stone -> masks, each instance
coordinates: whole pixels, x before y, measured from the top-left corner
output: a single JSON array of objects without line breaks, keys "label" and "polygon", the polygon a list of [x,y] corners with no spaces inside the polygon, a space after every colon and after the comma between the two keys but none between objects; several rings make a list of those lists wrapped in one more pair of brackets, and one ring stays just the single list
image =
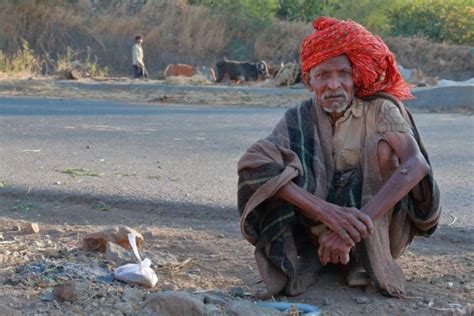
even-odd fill
[{"label": "stone", "polygon": [[204,294],[198,294],[198,295],[202,301],[206,304],[223,305],[224,305],[228,302],[225,299],[216,295],[206,293]]},{"label": "stone", "polygon": [[328,304],[329,306],[331,302],[330,301],[328,298],[324,298],[322,301],[322,305],[327,306]]},{"label": "stone", "polygon": [[132,233],[135,234],[137,247],[141,247],[144,242],[144,238],[140,233],[133,229],[123,225],[116,225],[97,232],[91,233],[86,235],[83,240],[85,249],[91,251],[96,251],[105,252],[107,242],[111,242],[121,246],[127,249],[131,249],[128,239],[128,234]]},{"label": "stone", "polygon": [[130,315],[134,313],[134,309],[131,303],[127,302],[120,302],[116,304],[115,303],[114,308],[117,310],[127,315]]},{"label": "stone", "polygon": [[28,223],[24,228],[25,233],[28,234],[36,234],[40,232],[39,225],[36,223]]},{"label": "stone", "polygon": [[121,299],[124,302],[129,302],[133,304],[137,304],[142,303],[144,299],[144,295],[143,291],[137,288],[126,288],[123,293]]},{"label": "stone", "polygon": [[0,264],[3,264],[7,262],[9,258],[10,257],[6,254],[0,254]]},{"label": "stone", "polygon": [[159,267],[164,267],[175,266],[179,264],[177,257],[171,254],[164,252],[157,251],[151,252],[148,251],[143,253],[145,257],[150,259],[153,265],[155,265]]},{"label": "stone", "polygon": [[57,258],[62,257],[62,251],[59,249],[51,248],[49,248],[42,251],[42,255],[43,253],[44,257],[53,258]]},{"label": "stone", "polygon": [[12,229],[14,231],[21,232],[22,228],[20,225],[17,224],[13,226]]},{"label": "stone", "polygon": [[474,314],[474,304],[469,304],[469,302],[466,306],[466,311],[468,316],[473,316]]},{"label": "stone", "polygon": [[252,302],[248,301],[232,301],[226,304],[225,309],[226,315],[231,316],[281,316],[284,314],[273,308],[259,306]]},{"label": "stone", "polygon": [[76,288],[75,283],[74,281],[69,281],[67,282],[62,284],[56,285],[53,289],[53,294],[54,298],[60,301],[68,301],[72,302],[77,301],[78,297]]},{"label": "stone", "polygon": [[367,304],[369,303],[369,299],[365,296],[361,295],[355,298],[356,303],[361,304]]},{"label": "stone", "polygon": [[117,297],[114,295],[110,295],[108,296],[107,297],[105,303],[109,305],[114,305],[120,302],[121,300]]},{"label": "stone", "polygon": [[20,314],[22,313],[17,310],[13,309],[8,306],[3,302],[0,302],[0,315],[22,315]]},{"label": "stone", "polygon": [[229,289],[229,294],[233,296],[242,298],[245,297],[244,289],[240,287],[233,287]]},{"label": "stone", "polygon": [[161,288],[163,292],[164,291],[176,291],[180,288],[175,284],[169,283],[164,283]]},{"label": "stone", "polygon": [[182,315],[193,316],[218,316],[222,315],[219,308],[211,304],[205,304],[197,297],[185,292],[175,292],[170,291],[166,292],[155,293],[148,296],[142,306],[138,315],[151,315],[149,314],[164,316]]},{"label": "stone", "polygon": [[53,294],[52,290],[50,289],[49,289],[45,291],[41,297],[41,300],[46,301],[52,301],[54,297]]},{"label": "stone", "polygon": [[109,260],[113,262],[118,266],[120,266],[129,263],[136,263],[137,259],[136,259],[131,251],[128,251],[122,247],[111,242],[107,242],[106,245],[105,257]]}]

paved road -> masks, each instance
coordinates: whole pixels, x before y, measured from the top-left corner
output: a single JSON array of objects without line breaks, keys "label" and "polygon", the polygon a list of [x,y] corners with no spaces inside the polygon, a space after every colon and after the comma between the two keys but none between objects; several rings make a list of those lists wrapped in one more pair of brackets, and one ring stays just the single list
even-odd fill
[{"label": "paved road", "polygon": [[[236,164],[239,157],[252,142],[268,134],[285,110],[278,108],[218,107],[172,105],[162,106],[102,101],[23,98],[11,98],[1,97],[0,102],[0,181],[6,185],[2,192],[26,191],[56,194],[99,195],[113,197],[186,202],[198,205],[211,205],[215,208],[236,209]],[[457,216],[456,225],[473,227],[474,191],[473,187],[474,169],[474,117],[456,114],[416,114],[416,118],[429,150],[436,174],[443,193],[445,212],[442,223],[452,223],[453,216]]]}]

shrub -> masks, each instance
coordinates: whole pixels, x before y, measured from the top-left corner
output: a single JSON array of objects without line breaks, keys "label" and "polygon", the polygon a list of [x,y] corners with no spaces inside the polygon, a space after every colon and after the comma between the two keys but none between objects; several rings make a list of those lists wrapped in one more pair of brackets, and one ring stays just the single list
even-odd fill
[{"label": "shrub", "polygon": [[31,50],[27,41],[21,38],[22,46],[13,56],[9,57],[0,49],[0,72],[3,72],[13,74],[18,73],[39,74],[41,69],[41,65],[40,60],[34,53],[32,49]]},{"label": "shrub", "polygon": [[392,28],[392,34],[396,36],[400,35],[405,36],[423,36],[438,41],[449,41],[461,44],[474,44],[474,5],[472,0],[418,0],[404,5],[399,8],[387,11]]}]

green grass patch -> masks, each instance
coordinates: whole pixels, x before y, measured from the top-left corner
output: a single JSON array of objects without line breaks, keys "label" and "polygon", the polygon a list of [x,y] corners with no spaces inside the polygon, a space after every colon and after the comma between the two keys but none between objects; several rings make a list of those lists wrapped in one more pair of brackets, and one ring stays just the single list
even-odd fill
[{"label": "green grass patch", "polygon": [[70,175],[73,177],[85,176],[96,177],[100,177],[104,174],[99,174],[95,172],[92,172],[89,170],[81,168],[77,168],[73,169],[66,169],[60,172],[62,173]]},{"label": "green grass patch", "polygon": [[31,203],[22,201],[18,201],[15,205],[10,208],[11,211],[15,211],[24,212],[24,213],[28,212],[32,210],[33,206]]},{"label": "green grass patch", "polygon": [[103,202],[98,202],[94,207],[94,208],[99,210],[102,211],[108,211],[110,210],[110,206]]},{"label": "green grass patch", "polygon": [[147,176],[147,179],[150,179],[161,180],[161,176]]}]

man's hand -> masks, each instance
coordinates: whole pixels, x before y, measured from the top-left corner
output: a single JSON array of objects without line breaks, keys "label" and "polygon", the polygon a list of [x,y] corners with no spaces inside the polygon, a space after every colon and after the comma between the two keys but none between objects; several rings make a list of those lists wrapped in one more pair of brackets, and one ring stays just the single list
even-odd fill
[{"label": "man's hand", "polygon": [[355,208],[347,208],[338,206],[327,202],[313,195],[297,185],[293,182],[289,182],[276,193],[276,196],[296,206],[300,209],[303,216],[316,222],[320,221],[342,238],[350,246],[354,245],[373,231],[373,227],[372,220],[366,215]]},{"label": "man's hand", "polygon": [[353,246],[373,232],[373,223],[369,216],[366,215],[357,209],[353,208],[342,207],[328,203],[327,206],[323,208],[319,215],[319,220],[324,223],[327,227],[339,236],[344,242],[350,246]]},{"label": "man's hand", "polygon": [[321,235],[319,239],[319,245],[318,254],[321,262],[324,266],[328,263],[332,263],[336,264],[338,263],[347,264],[350,258],[349,255],[351,247],[342,239],[335,232],[328,230]]}]

